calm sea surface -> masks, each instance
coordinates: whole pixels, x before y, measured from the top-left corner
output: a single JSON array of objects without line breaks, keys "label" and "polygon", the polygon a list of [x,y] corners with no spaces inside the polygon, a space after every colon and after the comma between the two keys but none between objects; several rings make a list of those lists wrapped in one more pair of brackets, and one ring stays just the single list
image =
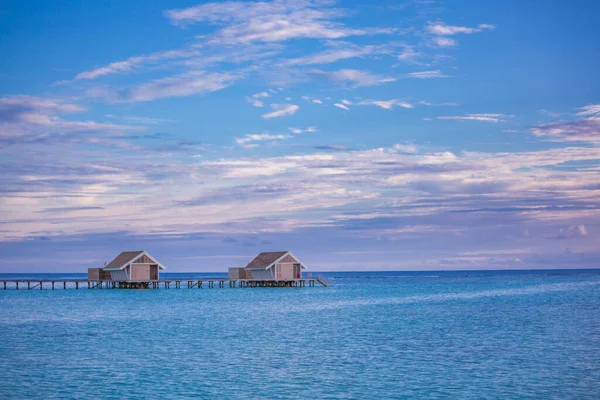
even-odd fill
[{"label": "calm sea surface", "polygon": [[[334,286],[313,288],[118,290],[0,290],[0,398],[207,398],[232,399],[275,398],[333,398],[384,399],[388,398],[455,399],[600,399],[600,271],[543,271],[529,272],[327,273]],[[34,275],[43,278],[78,277],[71,275]]]}]

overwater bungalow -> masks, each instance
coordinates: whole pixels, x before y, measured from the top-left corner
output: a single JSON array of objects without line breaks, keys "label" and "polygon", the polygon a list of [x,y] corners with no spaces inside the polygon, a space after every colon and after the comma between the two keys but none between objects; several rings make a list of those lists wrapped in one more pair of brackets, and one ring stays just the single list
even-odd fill
[{"label": "overwater bungalow", "polygon": [[240,279],[270,281],[290,281],[302,279],[302,270],[307,268],[298,258],[288,251],[280,251],[278,252],[262,252],[243,268],[229,268],[229,279]]},{"label": "overwater bungalow", "polygon": [[158,281],[160,277],[160,270],[166,269],[163,265],[145,251],[127,251],[120,254],[103,268],[88,268],[88,279],[92,281],[101,281],[108,280],[120,282],[139,282]]}]

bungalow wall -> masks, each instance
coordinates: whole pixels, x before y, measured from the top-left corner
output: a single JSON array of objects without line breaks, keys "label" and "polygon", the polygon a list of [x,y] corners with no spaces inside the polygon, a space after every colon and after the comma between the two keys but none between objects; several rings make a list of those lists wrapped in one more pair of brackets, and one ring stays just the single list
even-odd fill
[{"label": "bungalow wall", "polygon": [[295,270],[294,267],[294,263],[289,262],[291,263],[279,263],[275,265],[276,270],[277,280],[292,280],[296,279],[296,275],[294,274]]},{"label": "bungalow wall", "polygon": [[139,281],[158,280],[158,267],[156,264],[142,263],[133,263],[130,265],[131,269],[131,276],[130,280],[135,281]]},{"label": "bungalow wall", "polygon": [[251,271],[249,269],[247,274],[245,268],[229,268],[228,273],[228,278],[229,280],[250,279],[251,275]]},{"label": "bungalow wall", "polygon": [[272,267],[271,269],[268,270],[264,269],[255,269],[251,270],[252,278],[252,279],[257,280],[274,280],[275,278]]},{"label": "bungalow wall", "polygon": [[109,272],[105,271],[101,268],[88,268],[88,280],[93,281],[100,281],[111,280],[111,276]]},{"label": "bungalow wall", "polygon": [[111,280],[121,282],[129,280],[129,271],[130,267],[128,266],[122,270],[114,271],[110,271]]}]

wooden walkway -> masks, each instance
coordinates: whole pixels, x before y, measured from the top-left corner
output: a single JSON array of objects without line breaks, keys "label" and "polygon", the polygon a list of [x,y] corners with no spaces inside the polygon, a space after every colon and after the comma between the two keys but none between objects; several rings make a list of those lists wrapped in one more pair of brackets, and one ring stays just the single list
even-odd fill
[{"label": "wooden walkway", "polygon": [[314,287],[316,281],[325,287],[329,286],[327,282],[320,278],[315,278],[297,279],[289,281],[259,280],[232,280],[221,278],[187,278],[185,279],[174,279],[150,281],[99,281],[76,279],[35,280],[23,279],[14,279],[0,280],[0,289],[8,290],[13,289],[20,290],[25,289],[30,290],[37,289],[39,290],[48,289],[52,290],[57,289],[95,289],[172,289],[187,288],[191,289],[196,288],[244,288],[267,287]]}]

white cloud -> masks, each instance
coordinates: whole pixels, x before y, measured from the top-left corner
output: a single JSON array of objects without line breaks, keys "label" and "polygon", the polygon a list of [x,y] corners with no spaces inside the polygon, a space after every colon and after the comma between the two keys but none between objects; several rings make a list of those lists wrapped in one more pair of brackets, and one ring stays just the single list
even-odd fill
[{"label": "white cloud", "polygon": [[418,58],[422,56],[422,54],[416,51],[414,47],[415,46],[405,45],[403,50],[397,58],[400,61],[406,63],[415,63]]},{"label": "white cloud", "polygon": [[424,71],[409,73],[403,75],[404,78],[425,79],[441,78],[445,78],[449,76],[442,74],[443,73],[439,70],[431,70],[429,71]]},{"label": "white cloud", "polygon": [[455,26],[447,25],[441,22],[431,22],[425,27],[426,32],[434,36],[429,39],[431,44],[436,47],[454,47],[458,45],[457,40],[446,36],[453,36],[459,34],[471,34],[481,32],[485,30],[491,30],[495,29],[495,26],[488,24],[480,24],[477,28],[472,28],[460,26]]},{"label": "white cloud", "polygon": [[297,105],[293,104],[272,104],[271,106],[275,111],[268,113],[262,115],[263,118],[268,119],[293,115],[301,108]]},{"label": "white cloud", "polygon": [[484,30],[491,30],[495,29],[495,26],[487,24],[481,24],[476,28],[471,28],[459,26],[454,26],[446,25],[440,21],[436,23],[429,23],[427,27],[426,26],[426,31],[434,35],[447,36],[459,34],[470,34],[480,32]]},{"label": "white cloud", "polygon": [[592,104],[577,109],[582,111],[575,113],[575,117],[581,117],[573,120],[566,120],[553,122],[549,123],[539,124],[530,128],[529,131],[534,135],[540,137],[544,137],[554,141],[575,141],[600,142],[600,105]]},{"label": "white cloud", "polygon": [[346,105],[339,103],[335,103],[334,106],[345,110],[350,110]]},{"label": "white cloud", "polygon": [[291,59],[285,62],[286,65],[307,65],[328,64],[347,59],[361,57],[361,58],[370,55],[385,54],[390,52],[388,46],[375,46],[371,45],[363,46],[362,47],[345,42],[344,41],[341,48],[335,48],[319,53],[307,56]]},{"label": "white cloud", "polygon": [[135,123],[149,125],[155,125],[171,123],[177,122],[177,121],[169,119],[149,117],[131,116],[126,115],[118,116],[119,115],[106,114],[106,118],[116,119],[126,121],[131,123]]},{"label": "white cloud", "polygon": [[314,127],[310,126],[311,127],[303,128],[296,128],[292,127],[288,128],[291,133],[296,134],[309,133],[313,133],[317,131],[318,130]]},{"label": "white cloud", "polygon": [[435,37],[431,39],[431,40],[434,45],[438,47],[454,47],[458,45],[458,43],[455,39],[444,37]]},{"label": "white cloud", "polygon": [[540,111],[541,113],[549,116],[553,118],[556,118],[561,116],[563,114],[559,113],[550,111],[545,109],[541,109]]},{"label": "white cloud", "polygon": [[254,94],[251,96],[246,98],[246,101],[252,105],[256,107],[264,107],[264,102],[258,99],[270,97],[269,93],[265,92],[261,92],[259,93]]},{"label": "white cloud", "polygon": [[[62,114],[79,113],[87,110],[82,106],[67,102],[60,98],[46,98],[31,96],[8,96],[0,98],[0,139],[9,139],[21,141],[38,140],[49,140],[50,137],[68,139],[63,135],[73,135],[79,133],[103,133],[139,130],[142,128],[132,126],[109,123],[101,123],[93,121],[80,121],[66,120],[61,117]],[[75,140],[72,136],[69,140]],[[92,139],[86,138],[87,142]]]},{"label": "white cloud", "polygon": [[511,115],[500,114],[488,113],[483,114],[467,114],[463,116],[440,116],[436,119],[443,120],[447,120],[470,121],[479,121],[496,123],[501,122],[505,122],[507,118],[514,117]]},{"label": "white cloud", "polygon": [[322,100],[318,99],[313,99],[312,102],[318,104],[323,104]]},{"label": "white cloud", "polygon": [[375,75],[368,72],[352,69],[342,69],[334,72],[328,72],[317,70],[309,72],[313,75],[326,78],[336,82],[351,82],[358,86],[370,86],[395,81],[397,78]]},{"label": "white cloud", "polygon": [[576,113],[577,116],[590,117],[600,116],[600,104],[594,104],[590,105],[587,105],[583,107],[579,108],[583,111]]},{"label": "white cloud", "polygon": [[208,3],[184,9],[166,11],[166,15],[174,24],[183,25],[200,22],[224,26],[209,36],[209,41],[213,43],[232,44],[259,42],[276,42],[302,38],[325,39],[337,39],[350,36],[392,33],[393,29],[368,28],[364,29],[351,29],[336,20],[348,14],[345,10],[329,7],[334,3],[330,1],[289,1],[253,2],[232,1]]},{"label": "white cloud", "polygon": [[155,64],[165,60],[174,59],[189,58],[199,54],[199,52],[195,50],[170,50],[168,51],[161,52],[140,56],[134,56],[122,61],[114,62],[102,67],[80,73],[75,76],[75,80],[89,80],[108,75],[135,71],[150,64]]},{"label": "white cloud", "polygon": [[120,100],[127,102],[137,102],[150,101],[162,98],[171,97],[178,97],[217,91],[230,86],[239,77],[229,73],[208,73],[200,71],[186,73],[176,76],[159,79],[131,88],[124,90],[120,93]]},{"label": "white cloud", "polygon": [[577,225],[572,225],[565,228],[560,228],[558,235],[552,238],[559,239],[569,239],[580,238],[588,236],[588,232],[586,226],[583,224],[579,224]]},{"label": "white cloud", "polygon": [[411,144],[396,144],[392,147],[391,151],[393,152],[407,154],[413,154],[417,153],[417,148],[415,145]]},{"label": "white cloud", "polygon": [[241,138],[236,138],[236,143],[241,146],[250,148],[251,147],[255,147],[258,145],[254,142],[268,141],[272,141],[283,140],[291,137],[290,135],[278,134],[248,134]]},{"label": "white cloud", "polygon": [[389,100],[367,100],[361,101],[357,104],[364,105],[374,105],[384,109],[390,110],[394,107],[407,108],[405,109],[415,108],[412,104],[400,100],[394,99]]}]

